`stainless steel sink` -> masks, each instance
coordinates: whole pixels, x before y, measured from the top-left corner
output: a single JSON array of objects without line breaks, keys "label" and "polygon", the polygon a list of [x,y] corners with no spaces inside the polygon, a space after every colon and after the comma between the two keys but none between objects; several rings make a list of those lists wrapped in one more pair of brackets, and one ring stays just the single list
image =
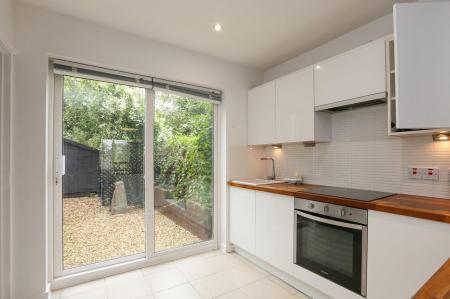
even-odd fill
[{"label": "stainless steel sink", "polygon": [[278,180],[260,179],[246,179],[244,180],[234,180],[231,182],[242,184],[254,186],[263,185],[273,184],[280,183],[284,183],[286,182],[282,180]]}]

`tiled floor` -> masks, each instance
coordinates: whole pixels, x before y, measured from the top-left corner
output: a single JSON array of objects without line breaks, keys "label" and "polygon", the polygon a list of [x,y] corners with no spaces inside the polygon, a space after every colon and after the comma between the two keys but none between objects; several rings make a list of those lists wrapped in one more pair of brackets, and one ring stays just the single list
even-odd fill
[{"label": "tiled floor", "polygon": [[52,294],[54,299],[173,299],[207,299],[211,298],[230,299],[305,299],[309,298],[275,277],[255,266],[236,254],[225,254],[215,251],[173,262],[142,269],[57,291]]}]

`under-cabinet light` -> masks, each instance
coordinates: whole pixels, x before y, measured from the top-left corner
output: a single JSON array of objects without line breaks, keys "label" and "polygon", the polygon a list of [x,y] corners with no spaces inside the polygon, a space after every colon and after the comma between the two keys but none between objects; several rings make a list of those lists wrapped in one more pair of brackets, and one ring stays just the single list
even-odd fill
[{"label": "under-cabinet light", "polygon": [[448,132],[441,132],[433,135],[433,140],[436,141],[446,141],[450,140],[450,133]]}]

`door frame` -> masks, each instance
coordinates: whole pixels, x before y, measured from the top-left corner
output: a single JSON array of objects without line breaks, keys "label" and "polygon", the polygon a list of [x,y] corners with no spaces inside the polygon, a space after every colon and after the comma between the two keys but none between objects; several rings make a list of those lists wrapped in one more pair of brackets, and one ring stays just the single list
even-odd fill
[{"label": "door frame", "polygon": [[[48,138],[48,156],[47,163],[49,171],[47,177],[49,192],[48,197],[49,243],[48,250],[49,280],[51,284],[51,289],[58,289],[101,278],[189,256],[200,253],[218,249],[219,245],[218,227],[219,219],[219,192],[218,183],[219,179],[220,155],[218,149],[218,143],[220,139],[219,120],[221,109],[220,105],[214,105],[213,156],[214,177],[213,182],[213,236],[211,240],[156,252],[154,250],[154,204],[153,187],[154,183],[153,170],[153,143],[154,93],[152,89],[146,87],[146,121],[145,146],[146,150],[145,161],[145,196],[146,234],[146,253],[114,259],[71,269],[63,270],[62,265],[63,261],[62,244],[57,244],[58,240],[62,241],[62,202],[57,200],[62,196],[62,188],[56,185],[56,179],[61,180],[58,171],[58,162],[55,158],[55,147],[58,143],[56,138],[57,134],[62,135],[62,101],[57,99],[57,94],[62,100],[63,76],[54,74],[50,61],[49,66],[49,73]],[[57,125],[58,121],[60,123],[58,132]]]},{"label": "door frame", "polygon": [[12,52],[0,39],[0,266],[0,298],[10,298],[11,294],[11,235],[11,175],[12,153],[11,146],[12,118],[11,113],[12,103],[13,57]]}]

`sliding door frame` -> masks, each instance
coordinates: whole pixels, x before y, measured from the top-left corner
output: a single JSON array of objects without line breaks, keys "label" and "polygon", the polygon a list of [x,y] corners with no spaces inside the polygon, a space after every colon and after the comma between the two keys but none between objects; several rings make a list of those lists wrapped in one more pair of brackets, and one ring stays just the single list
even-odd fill
[{"label": "sliding door frame", "polygon": [[[48,158],[47,162],[48,168],[48,204],[49,242],[48,251],[49,279],[52,290],[71,286],[80,283],[153,265],[212,250],[219,249],[218,225],[220,216],[219,209],[219,167],[220,155],[218,151],[220,106],[214,103],[213,138],[213,235],[211,240],[155,252],[155,227],[153,152],[153,133],[155,94],[153,89],[137,85],[145,89],[146,106],[145,145],[145,172],[144,176],[145,190],[146,249],[145,253],[128,256],[64,270],[63,265],[62,204],[62,177],[60,171],[60,160],[57,153],[62,153],[62,133],[63,75],[54,74],[51,63],[49,69],[48,142]],[[108,79],[102,81],[120,84],[126,83]],[[85,76],[76,76],[82,78]],[[91,77],[87,79],[95,79]]]},{"label": "sliding door frame", "polygon": [[[62,158],[63,123],[63,103],[64,75],[54,74],[54,99],[53,129],[54,133],[53,138],[54,142],[53,146],[54,166],[53,192],[54,196],[53,208],[53,216],[54,222],[53,230],[54,236],[53,251],[54,255],[53,262],[53,271],[54,277],[58,277],[70,275],[107,267],[113,265],[141,259],[146,258],[147,249],[149,245],[148,229],[149,225],[148,216],[148,207],[151,197],[148,189],[149,185],[146,179],[144,180],[145,184],[144,190],[145,194],[145,199],[144,208],[146,217],[146,248],[144,252],[116,258],[90,264],[75,267],[68,269],[64,269],[63,264],[63,205],[63,188],[62,184],[63,182],[61,170],[63,161]],[[145,89],[145,93],[146,116],[145,120],[146,124],[145,133],[145,148],[151,145],[148,134],[152,135],[153,125],[152,121],[150,121],[153,109],[152,100],[147,89]],[[150,166],[152,167],[152,156],[150,151],[145,150],[144,158],[145,160],[145,176]]]}]

